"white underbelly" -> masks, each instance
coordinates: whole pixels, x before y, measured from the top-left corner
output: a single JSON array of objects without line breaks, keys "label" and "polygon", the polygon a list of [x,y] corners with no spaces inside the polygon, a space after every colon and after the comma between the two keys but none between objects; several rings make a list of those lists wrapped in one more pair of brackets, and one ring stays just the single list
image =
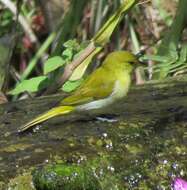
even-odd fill
[{"label": "white underbelly", "polygon": [[109,96],[109,97],[102,99],[97,100],[81,105],[76,107],[77,110],[85,110],[98,109],[106,106],[112,104],[114,100],[112,96]]}]

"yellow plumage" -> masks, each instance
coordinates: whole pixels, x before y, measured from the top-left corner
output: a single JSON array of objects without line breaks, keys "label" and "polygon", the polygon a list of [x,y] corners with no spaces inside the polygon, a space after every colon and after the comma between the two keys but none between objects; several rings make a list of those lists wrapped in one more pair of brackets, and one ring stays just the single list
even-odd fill
[{"label": "yellow plumage", "polygon": [[22,126],[19,130],[19,132],[22,132],[37,124],[56,116],[61,115],[67,114],[75,110],[79,111],[80,110],[98,109],[111,104],[118,99],[123,98],[128,92],[131,81],[131,74],[133,70],[135,63],[138,62],[135,56],[129,52],[125,51],[117,51],[109,54],[106,58],[103,63],[101,67],[97,69],[84,81],[78,89],[69,96],[62,100],[59,105],[44,113]]},{"label": "yellow plumage", "polygon": [[52,108],[52,109],[48,111],[43,114],[42,114],[29,122],[19,129],[18,132],[22,132],[25,131],[30,128],[30,127],[42,122],[47,120],[51,118],[59,115],[63,115],[68,113],[74,110],[74,107],[70,106],[57,106],[59,107]]}]

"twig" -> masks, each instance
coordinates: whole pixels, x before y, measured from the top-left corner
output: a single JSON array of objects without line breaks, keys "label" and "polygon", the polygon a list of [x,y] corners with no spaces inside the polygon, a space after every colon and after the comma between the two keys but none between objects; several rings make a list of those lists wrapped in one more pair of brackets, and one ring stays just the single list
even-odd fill
[{"label": "twig", "polygon": [[[25,32],[26,33],[27,33],[32,43],[34,43],[38,42],[38,40],[36,36],[28,23],[25,17],[24,16],[19,14],[18,19],[19,22],[23,28]],[[0,2],[2,2],[16,17],[17,13],[17,9],[14,3],[9,0],[0,0]]]},{"label": "twig", "polygon": [[96,49],[94,42],[91,42],[78,57],[69,64],[68,64],[65,66],[63,75],[58,80],[57,78],[56,84],[49,87],[44,93],[44,94],[48,94],[52,93],[66,82],[72,74],[75,69]]},{"label": "twig", "polygon": [[80,55],[79,57],[74,60],[69,64],[67,64],[64,70],[64,73],[63,76],[59,79],[58,83],[59,82],[61,86],[71,75],[77,66],[78,66],[93,52],[96,48],[93,42],[91,42],[86,48]]},{"label": "twig", "polygon": [[20,80],[20,75],[12,65],[10,67],[10,72],[13,78],[16,82],[19,82]]},{"label": "twig", "polygon": [[52,33],[51,33],[39,48],[35,55],[34,56],[30,61],[28,64],[27,68],[24,71],[22,75],[20,80],[22,81],[28,77],[29,75],[33,70],[38,61],[49,47],[53,41],[56,35],[56,33],[54,32]]}]

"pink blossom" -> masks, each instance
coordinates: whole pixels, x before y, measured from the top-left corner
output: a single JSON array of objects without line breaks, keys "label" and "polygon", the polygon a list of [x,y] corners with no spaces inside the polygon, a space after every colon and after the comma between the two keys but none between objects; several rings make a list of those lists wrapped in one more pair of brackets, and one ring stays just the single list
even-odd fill
[{"label": "pink blossom", "polygon": [[176,190],[187,190],[187,181],[186,181],[182,179],[177,177],[177,178],[174,179],[173,184],[173,189]]}]

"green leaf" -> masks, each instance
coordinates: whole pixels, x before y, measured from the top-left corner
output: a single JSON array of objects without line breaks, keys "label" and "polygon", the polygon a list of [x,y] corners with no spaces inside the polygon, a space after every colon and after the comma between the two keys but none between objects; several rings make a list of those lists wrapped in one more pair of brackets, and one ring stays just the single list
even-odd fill
[{"label": "green leaf", "polygon": [[1,42],[2,37],[1,39],[0,37],[0,89],[1,89],[5,78],[6,68],[6,63],[9,55],[9,51],[8,46],[3,45]]},{"label": "green leaf", "polygon": [[69,61],[71,61],[73,57],[73,49],[69,48],[65,50],[64,50],[62,54],[62,56],[65,56],[65,59]]},{"label": "green leaf", "polygon": [[114,30],[122,18],[137,2],[137,0],[125,0],[112,16],[111,16],[103,26],[97,33],[92,40],[93,41],[97,44],[102,46],[108,42]]},{"label": "green leaf", "polygon": [[83,75],[92,59],[97,53],[101,51],[101,50],[104,46],[109,40],[113,32],[120,21],[123,17],[137,2],[137,0],[125,0],[121,5],[116,11],[108,20],[103,26],[96,34],[92,39],[90,44],[87,47],[90,45],[94,44],[94,47],[96,45],[95,49],[91,52],[85,60],[74,70],[72,75],[70,78],[70,80],[75,80],[80,79]]},{"label": "green leaf", "polygon": [[82,84],[83,79],[79,79],[81,80],[71,81],[70,80],[65,83],[62,88],[62,90],[66,92],[70,92],[74,90],[79,86],[80,86],[81,82]]},{"label": "green leaf", "polygon": [[[183,30],[185,26],[185,20],[187,16],[186,7],[186,1],[181,0],[180,2],[179,0],[178,7],[176,13],[175,19],[173,19],[173,21],[170,27],[170,29],[165,35],[160,45],[159,46],[157,54],[161,56],[166,56],[170,57],[173,61],[170,62],[170,66],[172,64],[178,63],[177,62],[179,58],[178,53],[178,46],[179,46]],[[162,67],[158,73],[153,73],[153,79],[162,79],[166,77],[170,71],[170,67],[167,68],[163,67]]]},{"label": "green leaf", "polygon": [[60,67],[62,67],[65,63],[66,62],[62,59],[63,58],[59,56],[55,56],[50,58],[44,63],[44,73],[45,75],[48,74],[48,73],[53,71]]},{"label": "green leaf", "polygon": [[39,90],[42,87],[41,84],[43,81],[44,83],[47,78],[47,76],[38,76],[40,77],[35,77],[31,79],[28,80],[24,80],[20,83],[12,90],[7,93],[13,95],[19,94],[25,91],[31,92],[35,92]]},{"label": "green leaf", "polygon": [[187,58],[187,44],[183,44],[180,52],[180,56],[179,61],[184,62],[186,62]]},{"label": "green leaf", "polygon": [[68,62],[72,61],[72,59],[77,57],[79,55],[80,51],[84,49],[86,47],[85,45],[87,44],[83,43],[79,44],[76,39],[71,39],[73,40],[69,40],[62,45],[66,48],[65,49],[62,53],[62,56],[65,61],[66,59],[66,62]]},{"label": "green leaf", "polygon": [[171,61],[171,58],[167,56],[153,55],[144,55],[139,59],[142,61],[146,61],[150,60],[164,63],[167,63]]},{"label": "green leaf", "polygon": [[93,56],[98,53],[101,49],[101,47],[97,47],[95,51],[90,54],[78,67],[74,70],[70,78],[69,79],[70,81],[74,81],[78,80],[82,78],[89,64],[92,60]]},{"label": "green leaf", "polygon": [[76,39],[72,39],[67,41],[62,45],[67,48],[78,49],[80,45],[79,44]]}]

